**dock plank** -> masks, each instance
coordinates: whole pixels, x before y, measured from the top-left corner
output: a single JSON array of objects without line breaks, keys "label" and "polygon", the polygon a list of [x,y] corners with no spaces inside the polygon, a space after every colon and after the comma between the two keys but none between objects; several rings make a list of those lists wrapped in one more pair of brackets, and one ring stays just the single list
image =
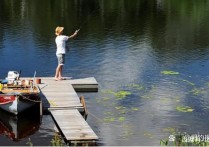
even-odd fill
[{"label": "dock plank", "polygon": [[[43,78],[41,84],[39,84],[40,88],[41,94],[40,94],[42,98],[43,104],[44,109],[53,108],[53,107],[55,108],[59,107],[60,108],[67,108],[76,107],[74,108],[82,107],[82,105],[78,96],[73,87],[69,82],[69,80],[57,81],[56,81],[52,78]],[[43,85],[44,84],[46,85]]]},{"label": "dock plank", "polygon": [[97,92],[98,90],[98,83],[94,77],[88,77],[90,78],[75,79],[73,79],[69,80],[70,84],[72,84],[72,85],[74,88],[76,92]]},{"label": "dock plank", "polygon": [[77,109],[69,109],[67,110],[51,110],[51,113],[53,118],[58,126],[59,129],[62,133],[66,139],[66,140],[70,141],[91,140],[97,140],[98,138],[96,134],[94,132],[90,127],[86,121],[82,121],[84,120],[82,116]]}]

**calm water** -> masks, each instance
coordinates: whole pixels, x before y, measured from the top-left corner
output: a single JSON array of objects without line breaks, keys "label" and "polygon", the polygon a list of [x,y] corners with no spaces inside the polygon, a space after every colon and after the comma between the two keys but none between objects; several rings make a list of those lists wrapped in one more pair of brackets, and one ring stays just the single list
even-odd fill
[{"label": "calm water", "polygon": [[[89,115],[87,120],[100,139],[97,143],[101,145],[159,145],[161,139],[165,139],[175,130],[192,134],[209,134],[208,122],[209,108],[209,31],[209,1],[185,0],[178,1],[174,0],[105,0],[38,0],[1,0],[0,5],[0,78],[6,78],[8,70],[22,70],[22,76],[33,76],[35,70],[38,76],[54,76],[55,69],[57,64],[54,32],[56,26],[61,25],[65,27],[65,34],[72,34],[76,28],[81,27],[80,33],[76,38],[69,41],[68,45],[70,49],[66,56],[66,64],[64,68],[64,76],[69,76],[75,78],[95,77],[99,84],[99,93],[82,93],[86,98]],[[49,145],[54,133],[54,124],[49,115],[44,115],[39,130],[18,142],[14,142],[4,135],[0,135],[0,145],[26,145],[29,137],[35,145]],[[181,108],[186,108],[189,112],[182,112]]]}]

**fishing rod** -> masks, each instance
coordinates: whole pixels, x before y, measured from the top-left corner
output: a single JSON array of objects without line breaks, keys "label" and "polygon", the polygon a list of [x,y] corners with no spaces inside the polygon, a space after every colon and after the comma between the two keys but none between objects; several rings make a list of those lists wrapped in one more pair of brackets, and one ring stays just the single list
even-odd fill
[{"label": "fishing rod", "polygon": [[91,19],[92,15],[93,14],[98,10],[100,9],[99,5],[98,7],[93,10],[92,10],[90,14],[88,14],[87,19],[82,23],[80,23],[82,24],[78,27],[77,32],[80,31],[81,28],[86,24],[87,24],[87,22]]}]

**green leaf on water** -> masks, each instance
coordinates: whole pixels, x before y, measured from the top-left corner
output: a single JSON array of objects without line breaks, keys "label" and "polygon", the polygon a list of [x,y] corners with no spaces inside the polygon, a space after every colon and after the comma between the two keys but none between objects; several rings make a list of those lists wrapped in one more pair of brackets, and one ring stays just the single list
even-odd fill
[{"label": "green leaf on water", "polygon": [[108,112],[103,113],[106,115],[113,115],[113,113],[108,111]]},{"label": "green leaf on water", "polygon": [[132,107],[131,110],[136,111],[140,110],[139,109],[139,108]]},{"label": "green leaf on water", "polygon": [[120,112],[119,110],[120,114],[126,114],[127,110],[120,110]]},{"label": "green leaf on water", "polygon": [[122,106],[116,106],[115,109],[119,110],[123,108]]},{"label": "green leaf on water", "polygon": [[183,82],[185,82],[193,86],[195,85],[195,84],[187,80],[183,80]]},{"label": "green leaf on water", "polygon": [[170,71],[161,71],[161,74],[170,75],[178,75],[179,73],[180,72]]},{"label": "green leaf on water", "polygon": [[111,98],[105,97],[104,96],[103,101],[106,101],[110,99]]},{"label": "green leaf on water", "polygon": [[153,135],[152,134],[148,132],[144,132],[143,136],[144,134],[144,136],[149,138],[153,138]]},{"label": "green leaf on water", "polygon": [[97,103],[100,103],[102,101],[98,98],[96,98]]},{"label": "green leaf on water", "polygon": [[177,111],[182,112],[193,112],[195,110],[191,108],[192,107],[186,106],[177,106],[176,109]]},{"label": "green leaf on water", "polygon": [[172,133],[175,132],[175,128],[169,127],[167,128],[163,128],[163,132],[168,132]]},{"label": "green leaf on water", "polygon": [[108,94],[112,94],[116,93],[111,90],[105,90],[103,91],[101,92],[103,93]]},{"label": "green leaf on water", "polygon": [[201,89],[194,88],[191,92],[195,95],[197,95],[205,93],[205,91]]},{"label": "green leaf on water", "polygon": [[[117,99],[118,100],[122,99],[129,95],[131,95],[131,92],[122,90],[123,91],[115,92],[111,91],[113,90],[108,90],[104,91],[104,93],[109,94],[113,94]],[[104,99],[107,100],[109,99]]]},{"label": "green leaf on water", "polygon": [[125,117],[119,117],[118,120],[120,121],[124,121],[125,119]]},{"label": "green leaf on water", "polygon": [[114,94],[117,98],[119,100],[124,98],[129,95],[131,95],[131,92],[125,91],[121,91],[117,92]]},{"label": "green leaf on water", "polygon": [[146,99],[151,99],[151,97],[147,95],[143,95],[142,97],[141,95],[141,98]]},{"label": "green leaf on water", "polygon": [[137,84],[131,84],[127,86],[135,89],[140,90],[144,89],[145,88],[141,85]]},{"label": "green leaf on water", "polygon": [[104,121],[107,122],[111,122],[115,121],[115,118],[113,117],[108,117],[104,118]]}]

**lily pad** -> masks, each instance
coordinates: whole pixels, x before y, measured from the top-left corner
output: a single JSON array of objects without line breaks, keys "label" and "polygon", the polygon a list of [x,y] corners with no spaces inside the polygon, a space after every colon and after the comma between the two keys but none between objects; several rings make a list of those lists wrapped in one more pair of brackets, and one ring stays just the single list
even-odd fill
[{"label": "lily pad", "polygon": [[161,74],[170,75],[178,75],[179,73],[180,72],[170,71],[161,71]]},{"label": "lily pad", "polygon": [[192,95],[196,95],[203,94],[205,91],[201,89],[194,88],[191,92],[194,94]]},{"label": "lily pad", "polygon": [[193,112],[195,110],[191,108],[192,107],[186,106],[177,106],[176,109],[177,111],[182,112]]},{"label": "lily pad", "polygon": [[140,110],[139,109],[139,108],[132,107],[131,110],[136,111]]},{"label": "lily pad", "polygon": [[125,119],[125,117],[119,117],[118,120],[120,121],[124,121]]},{"label": "lily pad", "polygon": [[129,95],[131,95],[131,92],[125,91],[120,91],[114,94],[117,98],[118,99],[122,99]]},{"label": "lily pad", "polygon": [[195,85],[195,84],[187,80],[183,80],[183,82],[185,82],[193,86]]},{"label": "lily pad", "polygon": [[113,94],[116,93],[111,90],[103,90],[102,93],[109,94]]},{"label": "lily pad", "polygon": [[163,131],[164,132],[168,132],[172,133],[175,132],[175,128],[169,127],[168,128],[164,128]]},{"label": "lily pad", "polygon": [[103,101],[107,101],[111,98],[106,97],[105,98],[104,96]]},{"label": "lily pad", "polygon": [[123,108],[122,106],[116,106],[115,109],[119,110]]},{"label": "lily pad", "polygon": [[122,114],[126,114],[127,112],[127,110],[126,110],[122,109],[124,110],[119,110],[119,113]]},{"label": "lily pad", "polygon": [[131,84],[127,86],[135,89],[140,90],[144,89],[145,88],[141,85],[137,84]]},{"label": "lily pad", "polygon": [[103,113],[106,115],[113,115],[113,113],[108,111],[108,112]]},{"label": "lily pad", "polygon": [[104,121],[107,122],[111,122],[115,121],[115,118],[113,117],[108,117],[104,118]]},{"label": "lily pad", "polygon": [[[123,91],[115,92],[111,90],[107,90],[102,92],[108,94],[113,94],[117,99],[118,100],[122,99],[129,95],[131,95],[131,92],[122,90]],[[107,100],[109,99],[104,99]]]}]

